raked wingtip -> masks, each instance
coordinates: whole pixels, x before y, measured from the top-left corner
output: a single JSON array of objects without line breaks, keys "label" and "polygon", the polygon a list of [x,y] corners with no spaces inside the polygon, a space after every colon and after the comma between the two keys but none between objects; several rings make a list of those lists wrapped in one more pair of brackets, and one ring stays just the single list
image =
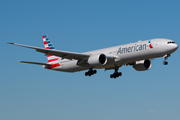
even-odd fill
[{"label": "raked wingtip", "polygon": [[15,43],[9,42],[5,42],[8,44],[13,44]]}]

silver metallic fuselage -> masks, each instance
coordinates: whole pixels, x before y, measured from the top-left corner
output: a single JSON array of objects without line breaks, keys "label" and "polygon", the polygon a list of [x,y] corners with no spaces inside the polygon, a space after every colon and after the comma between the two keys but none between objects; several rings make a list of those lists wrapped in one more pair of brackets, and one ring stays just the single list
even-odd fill
[{"label": "silver metallic fuselage", "polygon": [[[116,59],[108,59],[107,63],[104,65],[100,65],[92,68],[95,69],[100,69],[104,68],[107,69],[112,67],[117,66],[119,67],[123,65],[132,63],[136,61],[145,60],[161,57],[165,56],[163,55],[171,54],[177,50],[178,49],[178,45],[172,40],[159,38],[160,39],[154,39],[143,41],[139,41],[135,43],[132,43],[118,46],[102,49],[97,50],[93,51],[85,52],[85,54],[96,54],[101,53],[106,55],[107,56],[111,56],[115,58]],[[64,60],[59,60],[59,62],[61,66],[53,69],[51,70],[54,70],[66,72],[75,72],[84,70],[89,69],[90,65],[86,64],[82,65],[77,65],[78,60],[74,60],[62,59]],[[150,45],[151,43],[151,47]]]}]

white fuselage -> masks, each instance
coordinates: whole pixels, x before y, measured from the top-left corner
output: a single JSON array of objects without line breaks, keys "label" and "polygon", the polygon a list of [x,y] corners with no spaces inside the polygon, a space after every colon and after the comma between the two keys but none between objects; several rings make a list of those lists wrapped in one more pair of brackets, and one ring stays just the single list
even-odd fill
[{"label": "white fuselage", "polygon": [[[169,39],[163,39],[159,38],[161,39],[154,39],[143,41],[139,41],[135,43],[132,43],[118,46],[102,49],[86,52],[83,54],[92,54],[92,55],[100,53],[105,54],[103,55],[114,57],[113,61],[112,59],[108,60],[106,64],[104,65],[100,65],[92,68],[96,69],[100,69],[104,68],[106,69],[110,68],[114,66],[118,66],[119,67],[126,64],[132,63],[136,61],[153,59],[154,58],[162,57],[165,55],[170,54],[177,50],[178,46],[175,42]],[[64,60],[59,60],[60,66],[52,69],[53,70],[61,71],[66,72],[75,72],[85,70],[90,68],[90,65],[86,64],[82,65],[77,65],[78,61],[77,60],[73,60],[63,59]]]}]

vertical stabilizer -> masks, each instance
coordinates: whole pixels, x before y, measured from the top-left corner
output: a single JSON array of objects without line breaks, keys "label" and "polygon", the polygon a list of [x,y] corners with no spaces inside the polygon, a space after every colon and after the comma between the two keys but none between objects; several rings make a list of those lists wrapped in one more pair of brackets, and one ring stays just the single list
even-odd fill
[{"label": "vertical stabilizer", "polygon": [[[47,54],[47,56],[48,62],[46,63],[51,64],[52,64],[51,68],[57,67],[60,66],[59,62],[61,58],[53,55]],[[55,50],[54,46],[47,36],[48,35],[43,35],[45,36],[42,36],[45,48],[46,49],[50,49]]]}]

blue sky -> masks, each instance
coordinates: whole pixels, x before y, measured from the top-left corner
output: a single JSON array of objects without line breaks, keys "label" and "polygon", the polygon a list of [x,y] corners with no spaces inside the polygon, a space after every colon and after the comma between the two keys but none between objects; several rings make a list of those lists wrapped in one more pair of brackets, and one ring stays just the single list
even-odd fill
[{"label": "blue sky", "polygon": [[38,53],[33,50],[16,46],[5,44],[5,42],[13,42],[41,47],[43,48],[42,35],[46,34],[50,38],[56,49],[77,52],[82,52],[119,45],[142,40],[146,40],[156,38],[166,38],[174,40],[180,46],[180,18],[179,14],[180,10],[179,6],[180,1],[176,0],[128,0],[124,1],[116,0],[111,1],[103,0],[93,0],[89,1],[85,0],[71,0],[67,1],[63,0],[53,0],[49,1],[35,0],[28,1],[18,0],[8,0],[4,1],[0,0],[0,17],[1,55],[0,96],[0,119],[3,120],[33,120],[47,120],[51,119],[56,120],[62,119],[63,120],[120,120],[118,119],[127,120],[180,120],[180,84],[179,49],[168,59],[170,65],[166,66],[162,66],[163,58],[160,58],[152,60],[153,65],[150,70],[143,72],[137,72],[130,66],[119,68],[124,75],[115,80],[108,77],[113,71],[98,70],[98,74],[91,77],[84,77],[84,71],[72,74],[46,70],[40,66],[17,63],[17,61],[22,60],[41,62],[48,62],[43,53]]}]

